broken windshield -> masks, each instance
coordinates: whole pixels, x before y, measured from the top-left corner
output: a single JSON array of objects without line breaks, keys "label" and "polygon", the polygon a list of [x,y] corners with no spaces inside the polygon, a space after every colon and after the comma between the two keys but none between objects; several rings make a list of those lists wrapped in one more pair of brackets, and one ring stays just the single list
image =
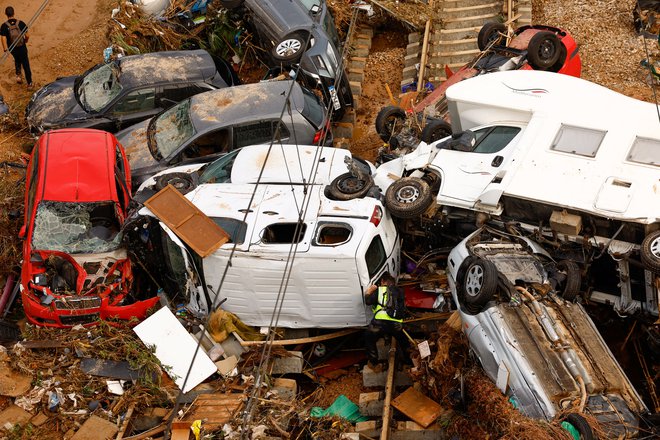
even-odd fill
[{"label": "broken windshield", "polygon": [[156,158],[167,158],[196,133],[189,115],[191,100],[186,100],[176,105],[162,113],[149,124],[149,132],[150,150]]},{"label": "broken windshield", "polygon": [[201,174],[199,178],[199,184],[210,183],[226,183],[230,182],[232,168],[236,157],[241,150],[235,150],[206,165],[200,169]]},{"label": "broken windshield", "polygon": [[80,84],[77,90],[79,101],[86,111],[91,112],[99,112],[115,98],[120,94],[122,87],[119,81],[119,67],[114,63],[100,65],[85,75]]},{"label": "broken windshield", "polygon": [[106,202],[98,203],[71,203],[48,201],[42,201],[37,208],[32,239],[32,247],[37,250],[52,250],[64,252],[69,254],[90,253],[99,253],[113,251],[119,247],[121,239],[119,232],[119,222],[116,217],[114,204]]}]

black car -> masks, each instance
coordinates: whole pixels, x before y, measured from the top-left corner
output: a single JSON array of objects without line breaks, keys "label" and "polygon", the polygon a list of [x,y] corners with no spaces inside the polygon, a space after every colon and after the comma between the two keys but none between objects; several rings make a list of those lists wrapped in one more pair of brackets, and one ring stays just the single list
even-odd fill
[{"label": "black car", "polygon": [[94,128],[114,132],[148,118],[195,94],[238,84],[238,78],[229,64],[203,50],[158,52],[121,57],[111,62],[97,65],[80,76],[63,77],[43,87],[33,95],[26,109],[26,118],[32,134],[37,135],[49,129],[69,127]]},{"label": "black car", "polygon": [[230,10],[237,19],[244,19],[258,36],[262,46],[270,53],[271,66],[284,68],[299,64],[301,82],[311,88],[320,88],[327,106],[333,108],[333,119],[341,119],[347,107],[353,107],[353,97],[342,60],[341,46],[333,18],[328,8],[325,0],[220,0],[220,5]]}]

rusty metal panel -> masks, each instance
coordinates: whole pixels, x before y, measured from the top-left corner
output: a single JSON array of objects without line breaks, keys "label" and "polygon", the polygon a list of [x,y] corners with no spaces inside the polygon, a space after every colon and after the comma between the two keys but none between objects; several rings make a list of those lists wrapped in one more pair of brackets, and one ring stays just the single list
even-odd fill
[{"label": "rusty metal panel", "polygon": [[154,214],[199,255],[203,258],[209,255],[221,246],[229,241],[229,235],[170,184],[144,203]]},{"label": "rusty metal panel", "polygon": [[418,424],[425,428],[429,427],[444,411],[440,405],[420,392],[411,387],[392,401],[391,405]]}]

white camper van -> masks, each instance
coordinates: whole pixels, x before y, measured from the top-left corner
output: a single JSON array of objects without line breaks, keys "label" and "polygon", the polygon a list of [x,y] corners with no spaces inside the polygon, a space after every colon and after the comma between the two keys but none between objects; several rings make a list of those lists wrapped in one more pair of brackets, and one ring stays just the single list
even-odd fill
[{"label": "white camper van", "polygon": [[176,235],[144,207],[126,231],[140,260],[157,279],[164,280],[164,288],[169,296],[188,304],[188,309],[200,314],[206,314],[223,300],[222,308],[234,313],[247,325],[268,326],[281,298],[281,310],[277,326],[289,328],[340,328],[366,325],[371,318],[371,311],[364,301],[365,289],[387,272],[398,275],[400,243],[393,221],[378,197],[355,198],[351,200],[333,200],[325,194],[326,187],[346,171],[346,158],[352,158],[348,150],[312,146],[274,145],[269,154],[267,145],[258,145],[237,150],[207,165],[179,167],[160,173],[142,186],[141,192],[160,182],[186,182],[187,198],[229,234],[231,240],[203,260],[188,250]]},{"label": "white camper van", "polygon": [[[603,291],[596,285],[591,293],[591,300],[614,303],[621,312],[632,313],[641,309],[657,315],[657,291],[651,279],[660,273],[660,124],[655,105],[630,98],[583,79],[539,71],[506,71],[471,78],[449,87],[447,97],[454,135],[431,144],[422,143],[412,153],[381,165],[374,176],[374,182],[386,191],[386,205],[394,217],[413,218],[428,212],[447,218],[466,214],[481,220],[493,218],[520,223],[542,234],[560,248],[559,242],[589,243],[594,253],[609,253],[620,275],[621,291],[615,294]],[[639,285],[633,286],[630,281],[632,271],[639,271]],[[564,250],[577,256],[584,250],[564,246]],[[593,262],[582,259],[586,267]]]}]

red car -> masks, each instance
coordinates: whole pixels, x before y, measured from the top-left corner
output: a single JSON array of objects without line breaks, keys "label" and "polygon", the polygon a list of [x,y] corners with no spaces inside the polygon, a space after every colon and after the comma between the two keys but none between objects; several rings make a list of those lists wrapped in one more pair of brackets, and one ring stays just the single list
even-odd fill
[{"label": "red car", "polygon": [[[382,139],[387,142],[395,141],[394,149],[402,143],[419,140],[429,143],[447,136],[451,134],[450,121],[445,121],[447,113],[445,91],[453,84],[478,75],[504,70],[545,70],[580,77],[581,73],[581,61],[578,51],[577,43],[567,31],[554,27],[542,25],[528,25],[517,28],[513,33],[508,44],[506,44],[506,26],[501,23],[488,22],[482,27],[478,35],[477,42],[480,53],[475,59],[454,73],[446,66],[447,80],[418,103],[407,114],[401,107],[389,106],[382,108],[376,120],[376,130]],[[416,116],[417,122],[406,124],[406,116],[410,121],[410,116]],[[423,127],[419,133],[410,133],[416,131]]]},{"label": "red car", "polygon": [[63,129],[48,131],[40,137],[33,149],[27,172],[25,203],[25,222],[19,234],[24,240],[21,279],[21,296],[26,317],[31,324],[53,327],[70,327],[77,324],[90,325],[106,319],[145,319],[148,310],[159,302],[155,295],[145,300],[139,300],[133,289],[134,277],[126,249],[121,242],[121,228],[127,214],[131,187],[129,165],[122,146],[111,133],[90,129]]}]

